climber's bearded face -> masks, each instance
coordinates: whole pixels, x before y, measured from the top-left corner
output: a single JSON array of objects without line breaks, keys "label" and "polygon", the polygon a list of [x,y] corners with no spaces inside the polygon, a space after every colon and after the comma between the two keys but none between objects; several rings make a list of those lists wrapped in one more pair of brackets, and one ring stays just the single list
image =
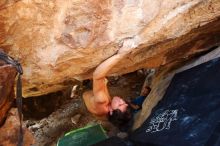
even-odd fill
[{"label": "climber's bearded face", "polygon": [[119,109],[121,112],[125,112],[127,109],[128,104],[121,98],[117,96],[116,96],[114,97],[113,98],[111,104],[112,111],[113,110]]}]

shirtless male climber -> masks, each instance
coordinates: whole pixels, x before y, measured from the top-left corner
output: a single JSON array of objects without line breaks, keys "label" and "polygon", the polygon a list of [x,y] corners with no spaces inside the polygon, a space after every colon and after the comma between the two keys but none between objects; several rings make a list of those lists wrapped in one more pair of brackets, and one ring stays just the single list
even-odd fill
[{"label": "shirtless male climber", "polygon": [[118,50],[117,54],[114,55],[103,62],[97,67],[93,74],[93,89],[92,91],[88,91],[83,94],[83,98],[87,108],[90,112],[96,116],[101,118],[106,117],[114,112],[114,110],[118,110],[123,113],[127,110],[127,108],[128,104],[121,98],[117,96],[116,96],[112,98],[109,94],[107,86],[107,79],[105,78],[108,74],[110,70],[111,69],[120,61],[126,57],[136,46],[133,39],[127,39],[123,41],[122,47]]}]

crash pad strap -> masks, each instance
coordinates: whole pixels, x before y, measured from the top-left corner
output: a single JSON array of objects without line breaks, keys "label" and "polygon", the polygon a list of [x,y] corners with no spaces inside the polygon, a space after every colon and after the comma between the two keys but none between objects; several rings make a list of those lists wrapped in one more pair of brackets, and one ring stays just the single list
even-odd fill
[{"label": "crash pad strap", "polygon": [[8,64],[11,64],[14,68],[15,66],[16,70],[18,73],[17,83],[16,88],[16,101],[19,117],[20,125],[19,129],[18,142],[18,146],[22,146],[23,144],[23,138],[22,121],[22,85],[21,76],[23,73],[23,71],[21,66],[19,62],[13,58],[9,56],[5,53],[1,51],[0,52],[0,59],[4,61]]}]

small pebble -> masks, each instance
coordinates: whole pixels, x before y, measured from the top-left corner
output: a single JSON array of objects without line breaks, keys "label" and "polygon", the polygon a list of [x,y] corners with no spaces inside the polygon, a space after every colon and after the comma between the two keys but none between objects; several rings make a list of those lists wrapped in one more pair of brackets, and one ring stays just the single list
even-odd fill
[{"label": "small pebble", "polygon": [[117,137],[122,138],[123,139],[127,137],[129,135],[125,132],[119,132],[118,134],[117,132]]},{"label": "small pebble", "polygon": [[76,114],[75,116],[71,118],[71,122],[76,125],[78,123],[81,116],[81,114]]},{"label": "small pebble", "polygon": [[138,70],[137,73],[138,76],[143,76],[144,75],[144,71],[142,70]]},{"label": "small pebble", "polygon": [[72,88],[70,98],[75,98],[76,96],[77,89],[78,85],[74,85]]}]

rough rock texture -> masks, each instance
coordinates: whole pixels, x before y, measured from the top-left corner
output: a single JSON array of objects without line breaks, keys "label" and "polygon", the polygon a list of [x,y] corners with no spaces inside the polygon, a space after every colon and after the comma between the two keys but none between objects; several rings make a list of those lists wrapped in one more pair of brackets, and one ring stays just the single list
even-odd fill
[{"label": "rough rock texture", "polygon": [[[162,98],[166,91],[166,90],[170,83],[174,75],[179,72],[183,71],[198,65],[213,59],[216,58],[220,57],[220,47],[217,48],[204,56],[195,59],[189,62],[190,61],[187,62],[183,60],[180,62],[172,63],[162,67],[158,70],[153,79],[151,85],[151,89],[152,89],[150,93],[147,97],[143,104],[143,106],[141,112],[137,116],[133,128],[135,129],[139,127],[150,115],[152,110]],[[180,67],[182,64],[186,64],[184,66]]]},{"label": "rough rock texture", "polygon": [[156,67],[175,61],[181,58],[186,58],[190,55],[205,50],[220,41],[220,0],[180,0],[176,1],[170,0],[108,0],[70,0],[66,1],[62,0],[9,0],[2,0],[0,3],[0,47],[2,48],[12,56],[20,60],[24,69],[24,77],[23,75],[24,86],[23,90],[24,96],[35,96],[60,90],[72,83],[76,79],[83,79],[90,78],[92,72],[96,66],[104,60],[116,53],[125,39],[129,38],[133,41],[135,48],[129,56],[114,67],[110,74],[121,74],[131,72],[138,69]]},{"label": "rough rock texture", "polygon": [[[17,109],[13,108],[9,111],[9,113],[7,119],[3,126],[0,129],[0,145],[3,146],[17,146],[19,130],[19,121]],[[25,146],[29,146],[34,143],[34,138],[31,133],[26,129],[28,128],[23,128],[24,136],[24,141],[23,145]]]},{"label": "rough rock texture", "polygon": [[58,138],[62,137],[67,132],[80,127],[86,126],[89,122],[93,120],[92,116],[88,113],[84,113],[80,120],[80,123],[76,124],[73,124],[71,118],[75,116],[76,114],[81,113],[82,113],[80,109],[79,109],[82,105],[80,100],[75,101],[73,100],[68,102],[70,103],[65,104],[60,108],[49,116],[38,121],[29,120],[25,121],[25,124],[28,128],[33,134],[36,140],[36,142],[34,146],[55,146],[58,140]]},{"label": "rough rock texture", "polygon": [[6,116],[6,114],[11,107],[13,102],[14,96],[13,88],[15,80],[16,72],[16,70],[10,65],[1,64],[1,61],[0,64],[0,126],[4,120]]}]

